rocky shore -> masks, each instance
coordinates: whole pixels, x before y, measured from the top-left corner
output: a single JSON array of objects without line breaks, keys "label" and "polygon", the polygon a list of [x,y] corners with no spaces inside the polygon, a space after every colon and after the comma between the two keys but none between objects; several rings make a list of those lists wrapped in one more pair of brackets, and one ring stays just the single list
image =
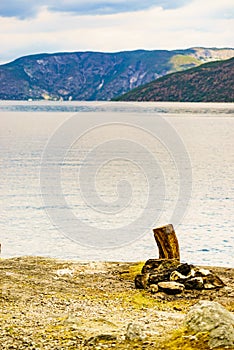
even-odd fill
[{"label": "rocky shore", "polygon": [[153,293],[146,289],[136,289],[134,283],[135,276],[140,273],[144,263],[91,262],[64,261],[37,257],[23,257],[10,259],[0,259],[0,275],[1,291],[0,298],[1,308],[0,327],[1,349],[131,349],[210,349],[204,332],[199,338],[188,334],[184,326],[184,320],[190,308],[200,300],[217,301],[229,311],[234,312],[234,269],[214,267],[208,267],[221,278],[225,285],[223,288],[210,290],[186,290],[182,293],[174,295],[169,295],[163,292]]}]

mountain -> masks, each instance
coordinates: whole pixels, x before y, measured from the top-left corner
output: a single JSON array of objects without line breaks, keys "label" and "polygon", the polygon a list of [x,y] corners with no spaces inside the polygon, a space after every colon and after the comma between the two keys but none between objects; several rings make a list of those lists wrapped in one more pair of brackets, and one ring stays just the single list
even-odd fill
[{"label": "mountain", "polygon": [[201,66],[184,71],[170,74],[145,85],[137,88],[115,99],[121,101],[164,101],[197,102],[234,102],[234,58],[223,61],[218,61],[201,65]]},{"label": "mountain", "polygon": [[192,49],[170,51],[164,50],[155,50],[151,51],[141,50],[112,53],[88,52],[61,53],[49,54],[39,54],[22,57],[14,61],[0,66],[0,99],[7,100],[47,99],[56,100],[109,100],[143,84],[150,82],[169,73],[178,71],[197,66],[205,62],[220,59],[230,58],[234,56],[234,49],[222,49],[190,48]]}]

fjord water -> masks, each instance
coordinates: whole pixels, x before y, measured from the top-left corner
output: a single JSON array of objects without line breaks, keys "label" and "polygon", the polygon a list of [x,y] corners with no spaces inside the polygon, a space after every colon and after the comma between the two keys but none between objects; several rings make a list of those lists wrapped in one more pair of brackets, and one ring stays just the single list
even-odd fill
[{"label": "fjord water", "polygon": [[[233,180],[234,168],[234,106],[230,104],[160,103],[68,102],[1,102],[0,109],[1,130],[0,135],[1,173],[0,191],[1,201],[0,240],[2,247],[2,257],[10,257],[26,255],[47,256],[66,259],[127,261],[144,260],[158,256],[157,248],[153,238],[151,227],[142,235],[129,240],[127,244],[119,246],[117,236],[115,247],[103,249],[81,245],[60,232],[48,216],[46,205],[41,194],[40,172],[43,150],[57,128],[62,128],[65,121],[77,114],[81,121],[90,118],[98,118],[102,114],[109,115],[112,122],[122,115],[136,115],[144,121],[146,128],[150,129],[149,122],[160,116],[172,127],[182,142],[189,157],[192,171],[190,201],[186,208],[183,219],[175,226],[180,245],[182,261],[205,265],[234,266],[234,234],[233,230],[234,216],[233,208],[234,194]],[[166,152],[162,142],[153,144],[151,136],[144,134],[144,141],[141,131],[114,125],[113,129],[95,130],[91,135],[83,135],[83,139],[78,139],[67,152],[61,166],[61,184],[68,206],[75,216],[92,227],[95,236],[95,227],[111,228],[120,226],[124,230],[130,222],[135,220],[146,207],[148,184],[144,174],[131,159],[118,159],[109,151],[109,162],[99,165],[99,159],[93,158],[94,164],[81,162],[82,157],[96,144],[106,141],[106,134],[111,139],[123,137],[135,138],[135,142],[147,144],[152,153],[159,163],[166,183],[166,192],[161,215],[157,218],[154,227],[169,223],[170,214],[178,196],[178,182],[175,165]],[[106,204],[102,213],[93,210],[80,195],[77,174],[81,165],[87,167],[97,166],[96,190]],[[128,202],[130,208],[120,209],[115,216],[108,213],[108,207],[117,197],[116,186],[122,177],[132,185],[132,199]],[[56,192],[50,203],[54,203],[53,209],[57,210]],[[57,155],[55,150],[54,157],[51,161],[56,163]],[[134,232],[125,232],[130,237],[134,237]],[[155,198],[155,202],[160,203],[160,198]]]}]

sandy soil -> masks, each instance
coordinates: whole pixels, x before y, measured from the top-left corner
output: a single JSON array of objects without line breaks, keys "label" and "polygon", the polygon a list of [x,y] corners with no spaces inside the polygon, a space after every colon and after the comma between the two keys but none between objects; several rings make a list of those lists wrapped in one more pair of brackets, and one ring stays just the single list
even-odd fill
[{"label": "sandy soil", "polygon": [[[234,311],[234,269],[214,267],[209,269],[217,273],[227,286],[219,290],[209,291],[187,291],[176,296],[169,296],[163,293],[152,294],[146,290],[135,290],[134,285],[134,277],[141,269],[143,263],[91,262],[63,261],[51,259],[32,257],[24,257],[11,259],[0,259],[0,273],[1,293],[0,297],[1,311],[0,329],[1,349],[87,349],[91,348],[100,349],[171,349],[165,345],[165,339],[173,330],[182,326],[185,313],[200,299],[206,299],[218,301],[230,311]],[[138,328],[140,336],[136,341],[126,339],[127,327],[131,323]],[[187,349],[196,349],[191,346]]]}]

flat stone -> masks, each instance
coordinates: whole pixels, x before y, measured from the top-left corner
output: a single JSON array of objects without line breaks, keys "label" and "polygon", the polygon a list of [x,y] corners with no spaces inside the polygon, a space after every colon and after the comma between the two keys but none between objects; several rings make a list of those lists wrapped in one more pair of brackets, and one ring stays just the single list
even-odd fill
[{"label": "flat stone", "polygon": [[158,289],[168,294],[177,294],[182,293],[184,289],[184,285],[183,284],[172,281],[168,281],[170,282],[162,282],[158,283]]}]

